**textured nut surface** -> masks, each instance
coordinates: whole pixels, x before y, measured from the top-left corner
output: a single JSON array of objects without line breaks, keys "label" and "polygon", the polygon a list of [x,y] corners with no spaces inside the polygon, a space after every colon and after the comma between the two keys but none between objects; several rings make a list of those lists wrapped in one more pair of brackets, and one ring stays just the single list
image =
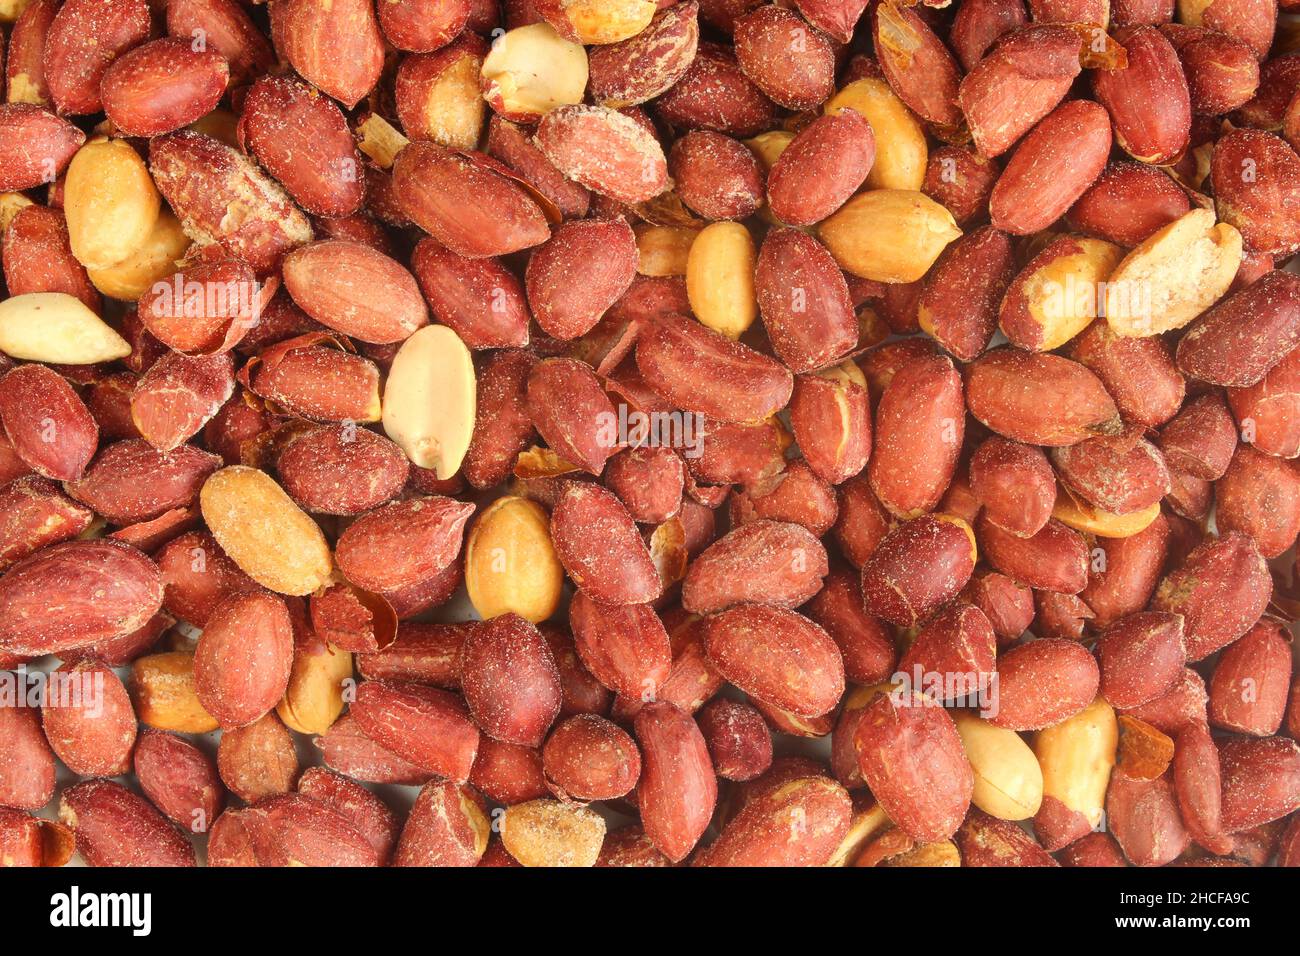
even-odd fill
[{"label": "textured nut surface", "polygon": [[196,692],[192,654],[180,651],[173,651],[141,657],[133,663],[130,682],[137,712],[143,725],[160,730],[182,733],[205,733],[218,729],[219,723],[203,709]]},{"label": "textured nut surface", "polygon": [[553,866],[586,867],[595,866],[604,838],[606,825],[601,817],[589,809],[552,800],[536,800],[507,808],[502,820],[501,830],[503,843],[512,856],[525,866]]},{"label": "textured nut surface", "polygon": [[0,648],[16,653],[36,656],[82,647],[125,636],[144,626],[162,606],[162,582],[157,566],[145,554],[122,542],[104,539],[67,541],[39,551],[18,563],[0,579]]},{"label": "textured nut surface", "polygon": [[1186,325],[1226,292],[1241,261],[1241,234],[1228,223],[1216,223],[1210,211],[1196,208],[1151,235],[1128,254],[1112,272],[1106,292],[1106,319],[1116,335],[1139,336],[1153,335]]},{"label": "textured nut surface", "polygon": [[426,308],[413,277],[399,263],[363,244],[335,239],[308,244],[295,249],[283,261],[282,270],[285,286],[296,303],[313,318],[330,328],[363,342],[382,344],[405,341],[427,321]]},{"label": "textured nut surface", "polygon": [[864,710],[855,735],[859,763],[865,781],[897,825],[915,839],[926,841],[945,840],[957,831],[970,805],[975,778],[952,718],[940,707],[918,693],[889,691],[876,697]]},{"label": "textured nut surface", "polygon": [[549,160],[567,176],[582,185],[619,202],[632,203],[650,200],[668,187],[667,160],[657,139],[633,117],[604,107],[574,105],[561,107],[547,112],[538,126],[535,142]]}]

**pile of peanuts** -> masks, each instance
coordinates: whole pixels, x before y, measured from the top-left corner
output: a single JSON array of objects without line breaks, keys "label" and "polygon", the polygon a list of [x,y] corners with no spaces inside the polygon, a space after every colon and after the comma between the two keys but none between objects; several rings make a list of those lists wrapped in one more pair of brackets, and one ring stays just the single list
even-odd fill
[{"label": "pile of peanuts", "polygon": [[427,866],[1300,866],[1300,696],[1289,625],[1300,616],[1300,276],[1286,267],[1300,250],[1300,0],[0,0],[7,51],[0,126],[0,647],[0,865]]}]

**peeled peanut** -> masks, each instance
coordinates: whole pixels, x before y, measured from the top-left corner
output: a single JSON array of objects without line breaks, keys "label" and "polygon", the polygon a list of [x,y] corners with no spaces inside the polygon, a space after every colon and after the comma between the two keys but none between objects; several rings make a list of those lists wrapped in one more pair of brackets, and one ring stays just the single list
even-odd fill
[{"label": "peeled peanut", "polygon": [[972,801],[978,808],[991,815],[1006,820],[1021,820],[1030,818],[1038,811],[1043,795],[1043,776],[1037,758],[1017,732],[995,726],[969,712],[954,711],[953,718],[975,776]]},{"label": "peeled peanut", "polygon": [[565,574],[551,542],[549,517],[541,505],[524,498],[507,496],[498,499],[481,514],[469,534],[465,554],[465,582],[470,600],[484,621],[511,612],[535,623],[548,619],[559,605]]},{"label": "peeled peanut", "polygon": [[64,188],[64,209],[71,248],[76,259],[89,269],[104,269],[126,260],[148,240],[160,213],[161,199],[144,161],[125,140],[97,140],[86,144],[76,153],[68,167]]},{"label": "peeled peanut", "polygon": [[687,294],[692,310],[701,323],[728,338],[737,339],[757,318],[758,308],[754,285],[754,273],[756,254],[752,237],[744,226],[734,221],[714,222],[699,232],[690,248],[686,269]]},{"label": "peeled peanut", "polygon": [[145,242],[124,260],[104,269],[87,269],[88,276],[96,288],[106,296],[123,301],[136,301],[156,283],[172,276],[178,269],[178,263],[184,256],[191,243],[189,237],[185,235],[177,218],[170,211],[163,209]]},{"label": "peeled peanut", "polygon": [[898,98],[883,79],[865,78],[849,83],[825,104],[824,112],[829,115],[851,108],[868,120],[875,137],[876,150],[874,162],[866,180],[866,188],[920,191],[924,182],[928,155],[924,131],[917,119]]},{"label": "peeled peanut", "polygon": [[180,651],[172,651],[140,657],[132,664],[129,681],[136,712],[142,725],[160,730],[182,733],[207,733],[218,729],[218,721],[209,715],[200,702],[196,690],[192,654]]},{"label": "peeled peanut", "polygon": [[1062,237],[1038,255],[1014,281],[1002,304],[1000,322],[1003,331],[1014,344],[1035,351],[1053,351],[1078,335],[1097,317],[1101,303],[1097,300],[1106,280],[1124,255],[1119,246],[1098,239]]},{"label": "peeled peanut", "polygon": [[744,141],[758,159],[764,171],[769,171],[795,137],[795,133],[785,130],[771,130]]},{"label": "peeled peanut", "polygon": [[1065,489],[1061,489],[1054,504],[1052,516],[1064,524],[1076,530],[1104,538],[1125,538],[1138,534],[1156,520],[1161,510],[1159,501],[1137,512],[1117,514],[1098,509],[1074,495]]},{"label": "peeled peanut", "polygon": [[649,25],[658,8],[657,4],[651,0],[567,0],[562,4],[563,13],[581,43],[589,45],[614,43],[637,35]]},{"label": "peeled peanut", "polygon": [[0,303],[0,351],[15,359],[69,365],[88,365],[115,360],[130,355],[131,346],[74,295],[57,292],[39,292],[14,296]]},{"label": "peeled peanut", "polygon": [[288,686],[283,699],[277,707],[277,712],[284,724],[296,732],[312,735],[324,735],[338,718],[344,708],[344,684],[353,677],[353,656],[331,645],[314,642],[311,646],[299,646],[295,654]]},{"label": "peeled peanut", "polygon": [[501,837],[509,854],[526,867],[593,867],[605,838],[605,821],[594,811],[582,806],[544,798],[508,807],[501,819]]},{"label": "peeled peanut", "polygon": [[0,0],[0,23],[13,23],[30,4],[32,0]]},{"label": "peeled peanut", "polygon": [[638,253],[637,271],[640,275],[656,277],[687,275],[690,249],[700,231],[688,227],[639,224],[634,229]]},{"label": "peeled peanut", "polygon": [[[1118,725],[1113,707],[1099,696],[1091,705],[1063,722],[1039,731],[1033,748],[1042,770],[1043,782],[1043,802],[1036,825],[1041,841],[1049,848],[1059,847],[1098,827],[1103,817],[1107,788],[1115,761],[1118,742]],[[1055,834],[1072,834],[1064,842],[1049,836],[1045,829]]]},{"label": "peeled peanut", "polygon": [[906,283],[920,280],[947,246],[962,233],[949,211],[919,191],[884,188],[857,194],[819,226],[819,235],[841,267],[858,277],[892,283]]},{"label": "peeled peanut", "polygon": [[913,849],[881,862],[880,866],[901,867],[961,867],[960,851],[952,841],[940,841],[932,843],[923,843]]},{"label": "peeled peanut", "polygon": [[228,110],[219,108],[213,110],[189,125],[188,129],[210,136],[233,147],[239,147],[237,127],[240,117]]},{"label": "peeled peanut", "polygon": [[439,479],[450,478],[459,469],[473,435],[476,407],[476,380],[470,352],[456,333],[446,326],[430,325],[419,330],[403,342],[392,362],[383,396],[382,423],[387,436],[399,445],[414,465],[435,470]]},{"label": "peeled peanut", "polygon": [[7,228],[15,216],[25,207],[33,204],[32,200],[22,193],[18,192],[5,192],[0,194],[0,232]]},{"label": "peeled peanut", "polygon": [[221,547],[242,570],[260,584],[279,593],[299,596],[312,593],[330,578],[333,562],[329,547],[320,528],[266,472],[245,466],[230,466],[210,475],[198,495],[203,518]]},{"label": "peeled peanut", "polygon": [[[757,158],[764,173],[768,173],[795,137],[795,133],[785,130],[770,130],[743,141]],[[758,211],[758,215],[770,225],[777,226],[782,225],[765,201]]]},{"label": "peeled peanut", "polygon": [[1121,260],[1106,283],[1105,316],[1113,333],[1123,336],[1150,336],[1185,326],[1212,305],[1228,290],[1242,260],[1243,238],[1236,228],[1226,223],[1216,223],[1213,211],[1196,208],[1151,235]]},{"label": "peeled peanut", "polygon": [[510,119],[518,121],[534,121],[556,107],[582,103],[588,79],[588,59],[583,46],[563,38],[548,23],[540,22],[510,30],[496,39],[481,66],[483,95],[495,111]]}]

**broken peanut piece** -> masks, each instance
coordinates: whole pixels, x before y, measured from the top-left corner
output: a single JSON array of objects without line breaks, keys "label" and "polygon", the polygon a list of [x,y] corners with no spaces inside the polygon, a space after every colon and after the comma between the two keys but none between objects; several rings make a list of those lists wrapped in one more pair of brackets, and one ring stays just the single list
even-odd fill
[{"label": "broken peanut piece", "polygon": [[1184,327],[1227,292],[1242,260],[1242,235],[1231,224],[1215,222],[1214,212],[1195,208],[1137,245],[1117,266],[1107,282],[1104,314],[1113,333],[1123,336],[1149,336]]},{"label": "broken peanut piece", "polygon": [[1001,329],[1013,344],[1032,351],[1053,351],[1078,335],[1096,318],[1101,307],[1107,280],[1124,254],[1120,247],[1101,240],[1064,235],[1051,243],[1031,261],[1012,283],[1002,303],[999,322]]},{"label": "broken peanut piece", "polygon": [[88,268],[87,274],[95,288],[108,297],[129,302],[136,302],[157,283],[175,274],[191,243],[175,215],[164,209],[160,213],[146,240],[124,260],[102,269]]},{"label": "broken peanut piece", "polygon": [[1131,537],[1143,531],[1159,517],[1161,509],[1159,501],[1136,512],[1117,514],[1105,511],[1091,505],[1061,486],[1058,492],[1052,512],[1054,518],[1071,528],[1103,538],[1124,538]]},{"label": "broken peanut piece", "polygon": [[482,94],[492,109],[506,118],[518,122],[534,122],[547,112],[559,106],[582,103],[588,79],[588,60],[584,47],[563,38],[549,24],[541,22],[510,30],[496,39],[482,66]]}]

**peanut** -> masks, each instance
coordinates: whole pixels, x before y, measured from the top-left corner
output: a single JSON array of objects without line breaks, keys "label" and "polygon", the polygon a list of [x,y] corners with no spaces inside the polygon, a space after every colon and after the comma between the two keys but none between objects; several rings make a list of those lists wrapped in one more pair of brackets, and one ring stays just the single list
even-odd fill
[{"label": "peanut", "polygon": [[[7,101],[0,110],[0,591],[0,677],[50,671],[49,685],[102,683],[102,697],[0,709],[0,864],[287,866],[822,866],[1287,865],[1300,857],[1300,695],[1291,648],[1300,511],[1300,226],[1297,0],[1190,0],[1107,3],[1103,0],[884,0],[276,0],[260,12],[234,0],[0,0]],[[40,818],[61,785],[60,823]]]},{"label": "peanut", "polygon": [[143,161],[131,146],[122,140],[92,141],[78,151],[69,167],[65,189],[64,205],[70,241],[74,255],[88,269],[106,269],[117,265],[136,253],[149,239],[160,214],[161,198]]}]

